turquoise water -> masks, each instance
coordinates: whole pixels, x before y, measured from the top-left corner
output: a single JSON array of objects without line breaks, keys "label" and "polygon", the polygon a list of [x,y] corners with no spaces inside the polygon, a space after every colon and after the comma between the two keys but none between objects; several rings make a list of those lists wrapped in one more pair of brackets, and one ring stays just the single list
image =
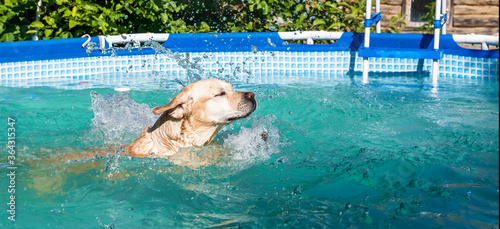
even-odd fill
[{"label": "turquoise water", "polygon": [[[151,125],[156,117],[151,114],[151,108],[167,103],[182,87],[174,82],[160,83],[145,89],[136,88],[127,93],[121,93],[107,87],[81,90],[64,90],[49,88],[0,88],[1,132],[7,133],[7,117],[15,118],[17,159],[16,194],[16,222],[8,221],[8,177],[2,178],[0,185],[3,209],[0,215],[0,227],[13,226],[17,228],[64,228],[73,227],[96,228],[204,228],[208,227],[277,228],[481,228],[499,227],[499,85],[497,80],[441,79],[439,87],[430,87],[427,78],[372,78],[369,85],[363,85],[356,79],[338,77],[314,82],[289,81],[285,84],[266,84],[235,82],[235,89],[255,92],[259,107],[251,116],[225,127],[216,138],[217,143],[231,150],[231,154],[211,166],[194,170],[174,165],[163,159],[116,157],[54,163],[49,159],[91,148],[102,148],[108,145],[126,144],[134,140],[147,124]],[[9,173],[7,155],[0,158],[3,173]],[[197,149],[198,153],[208,153],[210,149]],[[267,132],[267,141],[262,140],[262,132]],[[7,145],[4,134],[1,145]]]}]

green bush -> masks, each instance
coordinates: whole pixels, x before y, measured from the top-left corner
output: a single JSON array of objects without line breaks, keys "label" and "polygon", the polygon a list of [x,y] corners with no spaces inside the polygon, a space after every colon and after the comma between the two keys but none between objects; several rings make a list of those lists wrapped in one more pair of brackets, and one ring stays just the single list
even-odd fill
[{"label": "green bush", "polygon": [[[366,1],[339,1],[299,0],[152,0],[43,0],[38,12],[40,16],[36,21],[38,0],[4,0],[0,6],[0,41],[30,40],[38,31],[38,38],[45,39],[79,37],[86,33],[92,36],[101,35],[113,35],[125,33],[141,33],[145,32],[162,33],[232,32],[294,31],[299,30],[315,30],[360,32],[364,29],[363,25],[365,6]],[[390,31],[399,32],[393,29]]]}]

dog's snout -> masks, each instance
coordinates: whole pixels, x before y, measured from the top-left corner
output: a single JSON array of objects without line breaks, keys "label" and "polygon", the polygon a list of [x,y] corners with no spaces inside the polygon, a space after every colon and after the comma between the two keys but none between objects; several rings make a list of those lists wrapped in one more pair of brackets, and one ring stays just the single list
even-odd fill
[{"label": "dog's snout", "polygon": [[255,94],[251,92],[246,92],[244,96],[248,99],[254,99],[255,98]]}]

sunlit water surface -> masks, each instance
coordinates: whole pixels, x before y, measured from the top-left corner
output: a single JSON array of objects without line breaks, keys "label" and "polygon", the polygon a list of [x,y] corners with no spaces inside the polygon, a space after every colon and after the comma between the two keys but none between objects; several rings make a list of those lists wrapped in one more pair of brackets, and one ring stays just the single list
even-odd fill
[{"label": "sunlit water surface", "polygon": [[[442,79],[438,88],[430,87],[427,79],[373,78],[367,86],[354,79],[340,77],[312,82],[290,81],[285,84],[273,84],[234,82],[235,90],[253,91],[259,106],[251,116],[225,127],[216,138],[217,143],[231,150],[231,154],[214,165],[194,170],[174,165],[165,159],[110,157],[51,164],[48,159],[89,148],[131,143],[146,126],[157,120],[150,109],[167,103],[183,87],[175,82],[159,83],[145,89],[135,88],[127,93],[119,93],[108,87],[79,90],[64,90],[49,88],[0,88],[0,101],[2,133],[7,133],[7,117],[15,118],[18,173],[16,187],[16,223],[7,220],[8,180],[4,177],[0,186],[3,204],[0,225],[22,228],[114,227],[119,228],[199,228],[212,227],[275,228],[283,227],[298,228],[342,227],[355,228],[498,228],[499,204],[499,86],[497,80],[462,83],[463,79]],[[4,172],[8,165],[5,155],[0,160]],[[267,133],[267,142],[262,139],[262,132]],[[200,153],[209,153],[210,149],[201,149]],[[6,145],[4,134],[1,145]]]}]

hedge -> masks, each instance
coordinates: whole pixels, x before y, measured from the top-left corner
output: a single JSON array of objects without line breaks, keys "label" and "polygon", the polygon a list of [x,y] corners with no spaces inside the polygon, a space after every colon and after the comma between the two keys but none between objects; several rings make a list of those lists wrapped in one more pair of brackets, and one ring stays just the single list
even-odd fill
[{"label": "hedge", "polygon": [[[0,41],[12,41],[29,40],[38,32],[38,39],[47,39],[79,37],[86,33],[92,36],[150,32],[155,33],[190,33],[213,32],[248,32],[314,30],[360,32],[364,30],[363,24],[366,1],[287,0],[165,0],[41,0],[41,5],[37,6],[40,0],[5,0],[0,6]],[[401,18],[394,18],[385,32],[399,32],[395,24],[405,24]]]}]

